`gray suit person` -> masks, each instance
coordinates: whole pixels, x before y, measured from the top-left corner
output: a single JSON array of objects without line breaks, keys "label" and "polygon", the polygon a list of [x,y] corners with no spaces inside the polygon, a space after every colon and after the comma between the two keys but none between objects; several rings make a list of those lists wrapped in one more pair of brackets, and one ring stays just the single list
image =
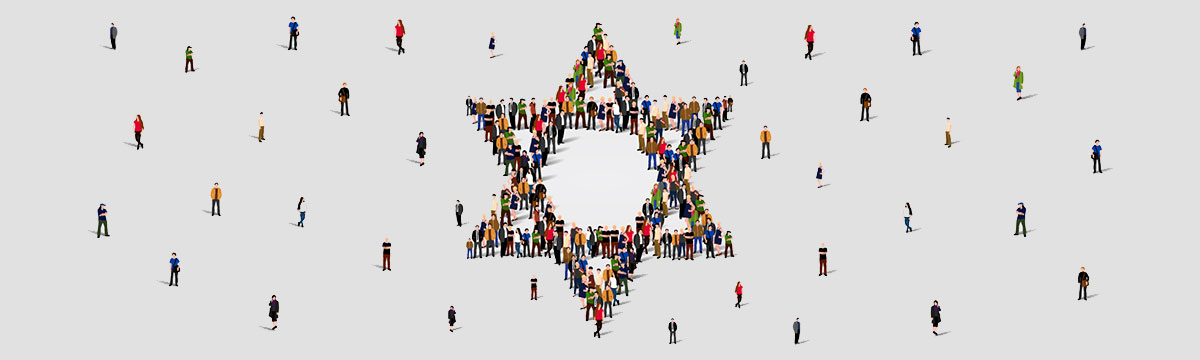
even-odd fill
[{"label": "gray suit person", "polygon": [[118,29],[115,27],[115,23],[110,23],[110,38],[111,48],[112,50],[116,50],[116,38],[118,33]]},{"label": "gray suit person", "polygon": [[1087,38],[1086,31],[1086,25],[1084,22],[1079,29],[1079,35],[1081,39],[1081,44],[1080,51],[1085,50],[1086,36]]},{"label": "gray suit person", "polygon": [[460,227],[462,226],[462,215],[464,211],[464,210],[463,206],[459,200],[456,200],[455,211],[457,222],[457,226]]},{"label": "gray suit person", "polygon": [[792,325],[792,328],[794,332],[794,344],[799,344],[799,340],[801,332],[801,324],[798,317],[795,321]]}]

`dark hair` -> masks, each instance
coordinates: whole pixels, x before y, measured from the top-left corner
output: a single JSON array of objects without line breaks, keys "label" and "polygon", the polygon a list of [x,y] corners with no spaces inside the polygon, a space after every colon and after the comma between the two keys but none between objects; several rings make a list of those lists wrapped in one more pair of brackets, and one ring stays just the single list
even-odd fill
[{"label": "dark hair", "polygon": [[304,197],[300,197],[300,199],[297,206],[297,210],[300,210],[302,205],[304,201]]},{"label": "dark hair", "polygon": [[173,252],[172,254],[173,256],[176,255],[177,255],[177,254]]},{"label": "dark hair", "polygon": [[906,206],[908,209],[909,215],[911,216],[913,215],[913,211],[911,207],[910,203],[906,202]]}]

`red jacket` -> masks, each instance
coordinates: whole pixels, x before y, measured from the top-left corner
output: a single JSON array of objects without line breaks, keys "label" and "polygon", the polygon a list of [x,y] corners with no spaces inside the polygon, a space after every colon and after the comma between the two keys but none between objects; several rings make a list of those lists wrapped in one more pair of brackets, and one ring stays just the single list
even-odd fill
[{"label": "red jacket", "polygon": [[396,32],[396,36],[399,37],[400,37],[404,36],[405,30],[404,32],[404,27],[400,26],[402,25],[397,25],[395,26]]},{"label": "red jacket", "polygon": [[814,35],[815,31],[808,31],[806,34],[806,41],[809,42],[813,42],[814,40]]},{"label": "red jacket", "polygon": [[597,305],[595,312],[595,317],[596,321],[603,321],[604,312],[602,307],[598,306]]},{"label": "red jacket", "polygon": [[135,120],[134,123],[134,130],[135,132],[139,132],[143,131],[143,125],[141,121]]},{"label": "red jacket", "polygon": [[743,293],[743,287],[740,285],[738,285],[735,290],[736,294],[738,295],[742,295]]}]

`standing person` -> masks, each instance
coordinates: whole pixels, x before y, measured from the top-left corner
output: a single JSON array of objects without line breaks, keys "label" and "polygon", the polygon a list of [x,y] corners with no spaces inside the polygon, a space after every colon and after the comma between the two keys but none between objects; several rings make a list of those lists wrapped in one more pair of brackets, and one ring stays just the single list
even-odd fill
[{"label": "standing person", "polygon": [[1102,148],[1097,138],[1094,144],[1091,148],[1091,157],[1093,161],[1093,173],[1102,173],[1101,158],[1101,154]]},{"label": "standing person", "polygon": [[601,337],[601,333],[603,323],[604,311],[603,307],[597,306],[595,309],[595,320],[596,330],[593,335],[597,338]]},{"label": "standing person", "polygon": [[298,50],[298,24],[295,17],[291,17],[291,20],[289,24],[289,41],[288,50]]},{"label": "standing person", "polygon": [[764,125],[763,129],[760,134],[760,140],[762,143],[762,153],[760,159],[764,158],[769,159],[771,154],[770,153],[770,149],[769,147],[771,139],[771,134],[766,125]]},{"label": "standing person", "polygon": [[1089,286],[1090,278],[1086,271],[1086,267],[1081,267],[1079,273],[1077,277],[1077,282],[1079,285],[1079,296],[1076,300],[1082,300],[1086,301],[1088,299],[1087,292],[1087,287]]},{"label": "standing person", "polygon": [[1023,82],[1024,80],[1023,73],[1020,66],[1017,66],[1015,71],[1013,75],[1014,79],[1013,87],[1015,88],[1018,96],[1017,101],[1022,99]]},{"label": "standing person", "polygon": [[419,132],[419,136],[416,140],[417,145],[416,152],[419,156],[419,160],[420,164],[419,166],[424,166],[425,164],[424,158],[425,158],[427,142],[423,132]]},{"label": "standing person", "polygon": [[816,179],[818,183],[818,188],[820,188],[824,186],[820,183],[823,178],[823,167],[821,162],[818,162],[818,168],[816,176]]},{"label": "standing person", "polygon": [[725,248],[724,255],[728,257],[734,257],[732,242],[733,237],[731,231],[726,231],[728,232],[724,232],[724,236]]},{"label": "standing person", "polygon": [[110,38],[111,48],[112,50],[116,50],[116,39],[118,31],[116,27],[115,28],[115,23],[110,23]]},{"label": "standing person", "polygon": [[941,321],[940,313],[941,309],[939,305],[937,300],[934,300],[933,304],[930,309],[931,313],[931,319],[933,330],[935,336],[939,335],[937,331],[938,326]]},{"label": "standing person", "polygon": [[819,272],[818,276],[827,276],[827,254],[828,250],[825,246],[825,243],[821,243],[819,250],[818,248],[819,256]]},{"label": "standing person", "polygon": [[187,46],[185,53],[186,58],[185,65],[185,74],[189,71],[190,66],[190,71],[195,72],[194,66],[193,57],[194,52],[191,46]]},{"label": "standing person", "polygon": [[669,344],[673,344],[677,343],[677,339],[676,334],[678,327],[676,323],[674,318],[671,319],[668,325],[669,335]]},{"label": "standing person", "polygon": [[[1085,50],[1086,38],[1087,38],[1086,31],[1086,23],[1085,23],[1083,24],[1082,24],[1078,31],[1081,41],[1080,49],[1081,51]],[[115,31],[114,29],[114,33],[115,35]],[[115,46],[114,44],[114,48],[115,50]]]},{"label": "standing person", "polygon": [[307,205],[304,197],[300,197],[298,204],[297,210],[300,216],[300,220],[297,224],[298,227],[304,227],[304,222],[306,215],[307,209]]},{"label": "standing person", "polygon": [[911,30],[911,34],[910,40],[913,45],[913,56],[922,55],[920,47],[920,36],[921,30],[919,26],[919,22],[914,22],[914,26]]},{"label": "standing person", "polygon": [[537,290],[537,280],[536,275],[532,275],[531,278],[530,282],[531,288],[531,296],[530,300],[536,300],[538,299]]},{"label": "standing person", "polygon": [[945,145],[949,148],[950,148],[952,144],[951,137],[951,122],[949,117],[946,118],[946,122],[945,139],[946,137]]},{"label": "standing person", "polygon": [[798,317],[796,319],[792,325],[792,328],[794,332],[794,344],[799,344],[799,340],[801,332],[801,324]]},{"label": "standing person", "polygon": [[902,209],[902,214],[906,228],[906,233],[909,233],[913,231],[910,225],[910,220],[913,215],[913,212],[909,203],[907,201],[903,210]]},{"label": "standing person", "polygon": [[144,122],[143,122],[140,114],[138,114],[135,119],[134,124],[135,139],[136,143],[135,150],[139,150],[144,147],[143,143],[141,141],[141,134],[144,129]]},{"label": "standing person", "polygon": [[805,58],[812,60],[812,53],[814,46],[814,36],[815,32],[812,27],[812,25],[808,25],[807,29],[805,33],[805,39],[807,43],[807,48],[808,52],[806,53]]},{"label": "standing person", "polygon": [[456,200],[455,208],[455,212],[457,223],[458,228],[462,226],[462,215],[464,211],[464,210],[463,206],[459,200]]},{"label": "standing person", "polygon": [[490,54],[490,58],[494,58],[495,56],[494,52],[496,40],[495,37],[494,32],[492,32],[491,35],[489,42],[489,46],[488,46]]},{"label": "standing person", "polygon": [[1027,237],[1027,231],[1025,221],[1026,214],[1027,208],[1023,204],[1023,202],[1019,203],[1016,211],[1017,217],[1016,224],[1016,228],[1014,231],[1014,236],[1018,235],[1018,230],[1023,230],[1021,233],[1023,237]]},{"label": "standing person", "polygon": [[219,183],[214,183],[214,187],[210,190],[210,197],[212,201],[212,204],[210,212],[210,216],[221,216],[220,211],[220,200],[222,196],[222,191],[219,187]]},{"label": "standing person", "polygon": [[743,295],[743,287],[740,281],[736,285],[735,289],[735,293],[737,298],[737,303],[735,303],[735,308],[740,308]]},{"label": "standing person", "polygon": [[680,21],[678,17],[674,25],[674,37],[675,35],[677,41],[677,45],[681,44],[680,38],[681,36],[682,26]]},{"label": "standing person", "polygon": [[860,96],[860,103],[861,107],[860,116],[860,121],[864,121],[864,120],[869,122],[870,118],[869,111],[871,104],[872,99],[866,88],[863,88],[863,92]]},{"label": "standing person", "polygon": [[385,237],[385,240],[382,244],[382,250],[383,248],[382,257],[382,262],[381,271],[390,271],[391,269],[390,252],[392,244],[390,242],[389,238]]},{"label": "standing person", "polygon": [[265,128],[263,120],[263,112],[260,112],[260,115],[258,119],[258,124],[259,128],[258,133],[258,142],[262,142],[266,138],[264,136]]},{"label": "standing person", "polygon": [[268,314],[272,322],[272,326],[271,330],[277,330],[277,323],[280,312],[280,305],[275,295],[272,295],[269,304],[269,312]]},{"label": "standing person", "polygon": [[739,86],[748,86],[748,66],[744,59],[739,66],[740,79]]},{"label": "standing person", "polygon": [[174,286],[178,287],[179,280],[178,279],[178,274],[180,270],[179,264],[181,260],[177,258],[176,253],[172,253],[170,260],[169,258],[170,268],[170,273],[169,282],[168,286]]},{"label": "standing person", "polygon": [[107,214],[106,205],[102,203],[99,206],[97,211],[98,215],[98,224],[96,232],[98,239],[101,235],[101,227],[103,227],[103,236],[109,236],[108,231],[107,218]]},{"label": "standing person", "polygon": [[338,92],[338,97],[340,105],[340,116],[349,116],[348,103],[348,99],[350,95],[346,82],[343,82],[342,87]]},{"label": "standing person", "polygon": [[405,35],[406,31],[405,27],[401,19],[398,19],[395,28],[395,33],[398,55],[402,53],[406,52],[402,45],[403,36]]},{"label": "standing person", "polygon": [[448,313],[449,331],[452,332],[454,331],[454,325],[456,322],[456,312],[453,306],[450,306]]}]

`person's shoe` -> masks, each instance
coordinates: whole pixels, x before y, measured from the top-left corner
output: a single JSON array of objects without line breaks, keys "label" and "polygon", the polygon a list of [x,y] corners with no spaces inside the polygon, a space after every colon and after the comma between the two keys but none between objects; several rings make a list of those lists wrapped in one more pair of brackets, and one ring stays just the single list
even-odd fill
[{"label": "person's shoe", "polygon": [[1027,233],[1023,233],[1022,235],[1023,237],[1027,237]]},{"label": "person's shoe", "polygon": [[277,326],[274,326],[270,329],[272,330],[276,330],[277,328]]},{"label": "person's shoe", "polygon": [[935,331],[933,331],[933,334],[936,336],[940,335]]},{"label": "person's shoe", "polygon": [[111,235],[107,234],[104,234],[105,237],[109,237]]}]

